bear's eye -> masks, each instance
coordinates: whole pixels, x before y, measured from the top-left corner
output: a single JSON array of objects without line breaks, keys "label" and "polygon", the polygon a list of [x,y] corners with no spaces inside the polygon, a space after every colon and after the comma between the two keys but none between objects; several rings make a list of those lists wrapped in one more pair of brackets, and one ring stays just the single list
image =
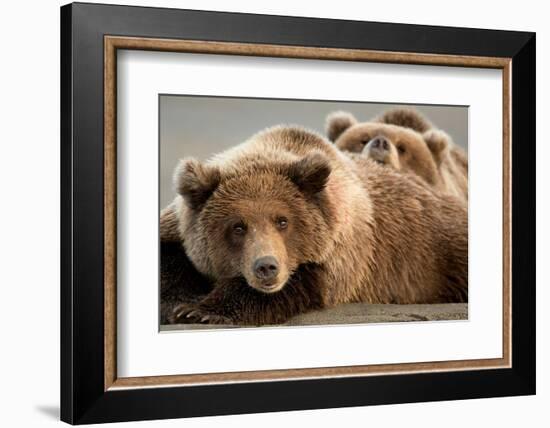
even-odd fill
[{"label": "bear's eye", "polygon": [[401,154],[405,153],[405,149],[404,146],[400,145],[398,146],[397,147],[397,148],[400,154],[401,152]]},{"label": "bear's eye", "polygon": [[244,225],[245,224],[240,222],[233,225],[233,233],[236,235],[242,236],[243,235],[246,233],[246,226]]},{"label": "bear's eye", "polygon": [[361,139],[361,144],[364,146],[368,144],[370,140],[366,139],[362,140]]},{"label": "bear's eye", "polygon": [[287,228],[288,224],[288,221],[286,217],[280,217],[278,218],[277,218],[276,222],[278,229],[282,230]]}]

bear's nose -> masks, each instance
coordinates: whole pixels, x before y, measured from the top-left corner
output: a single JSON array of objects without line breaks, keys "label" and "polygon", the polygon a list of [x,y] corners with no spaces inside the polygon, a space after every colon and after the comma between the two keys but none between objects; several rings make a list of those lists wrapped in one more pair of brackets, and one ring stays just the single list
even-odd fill
[{"label": "bear's nose", "polygon": [[389,144],[387,140],[383,137],[378,136],[371,140],[369,144],[370,144],[372,148],[377,148],[383,150],[389,150]]},{"label": "bear's nose", "polygon": [[254,262],[253,269],[255,275],[258,279],[263,280],[269,280],[274,278],[278,273],[278,263],[276,259],[272,256],[265,256],[258,259]]}]

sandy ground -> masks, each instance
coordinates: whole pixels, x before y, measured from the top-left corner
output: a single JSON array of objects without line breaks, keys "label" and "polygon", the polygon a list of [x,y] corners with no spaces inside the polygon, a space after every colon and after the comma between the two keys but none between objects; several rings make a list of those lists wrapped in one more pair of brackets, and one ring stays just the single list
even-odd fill
[{"label": "sandy ground", "polygon": [[[365,304],[357,303],[342,305],[334,308],[311,312],[299,315],[288,321],[285,325],[293,326],[310,325],[324,325],[370,323],[404,322],[419,321],[462,320],[468,320],[468,304],[438,304],[416,305],[393,305]],[[178,324],[161,326],[161,331],[185,330],[191,330],[215,328],[234,328],[238,326],[230,326],[190,324]]]}]

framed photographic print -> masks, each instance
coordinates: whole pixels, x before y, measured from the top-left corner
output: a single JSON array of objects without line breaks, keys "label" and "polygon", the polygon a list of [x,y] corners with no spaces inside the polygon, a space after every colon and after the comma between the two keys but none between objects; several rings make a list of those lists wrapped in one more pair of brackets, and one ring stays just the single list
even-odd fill
[{"label": "framed photographic print", "polygon": [[61,317],[61,419],[75,424],[535,394],[535,35],[531,33],[75,3],[61,8],[62,250]]}]

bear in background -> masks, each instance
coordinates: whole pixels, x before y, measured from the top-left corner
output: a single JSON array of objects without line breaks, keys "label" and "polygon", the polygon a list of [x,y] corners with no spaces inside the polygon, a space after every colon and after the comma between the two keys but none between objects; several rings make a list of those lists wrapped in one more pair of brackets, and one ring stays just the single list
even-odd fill
[{"label": "bear in background", "polygon": [[467,201],[468,197],[468,165],[467,156],[461,148],[455,145],[450,137],[444,132],[435,128],[421,115],[416,110],[399,108],[388,111],[378,118],[365,122],[359,122],[352,114],[345,112],[334,112],[326,118],[326,132],[328,137],[341,150],[352,153],[359,153],[381,164],[389,166],[396,170],[417,175],[437,191],[453,195]]},{"label": "bear in background", "polygon": [[[252,325],[279,324],[300,313],[350,302],[383,303],[425,303],[466,302],[468,294],[468,240],[466,207],[454,198],[436,194],[418,178],[406,176],[366,158],[355,162],[318,134],[295,127],[274,127],[260,132],[244,143],[203,162],[193,159],[184,159],[177,168],[174,181],[178,194],[173,203],[164,210],[161,217],[161,233],[179,243],[201,278],[207,278],[209,283],[200,289],[207,293],[196,302],[181,304],[174,309],[170,322],[192,322]],[[161,246],[161,259],[165,252],[175,248]]]},{"label": "bear in background", "polygon": [[[384,113],[378,120],[383,123],[396,125],[415,130],[420,133],[428,133],[428,131],[434,131],[433,137],[437,137],[437,129],[423,116],[416,110],[409,108],[395,108]],[[457,167],[462,171],[467,179],[468,169],[468,159],[467,155],[463,149],[455,144],[452,144],[452,141],[449,136],[449,150],[452,158],[456,163]],[[428,140],[433,135],[427,134]],[[441,131],[442,133],[442,137],[447,135]]]}]

